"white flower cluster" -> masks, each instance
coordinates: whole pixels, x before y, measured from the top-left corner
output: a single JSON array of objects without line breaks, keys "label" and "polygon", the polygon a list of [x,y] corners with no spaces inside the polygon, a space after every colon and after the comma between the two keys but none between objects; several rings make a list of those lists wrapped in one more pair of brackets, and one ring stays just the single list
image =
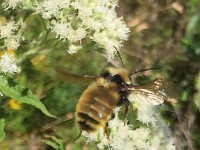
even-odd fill
[{"label": "white flower cluster", "polygon": [[37,7],[35,8],[35,12],[42,15],[43,18],[51,21],[49,28],[55,33],[57,38],[62,39],[67,39],[70,43],[74,43],[82,40],[83,39],[89,39],[97,43],[99,47],[104,48],[108,56],[108,61],[114,57],[116,51],[115,47],[119,49],[123,40],[127,40],[129,31],[122,18],[118,18],[116,14],[115,9],[117,5],[117,0],[100,0],[102,1],[94,0],[45,0],[40,3],[37,3]]},{"label": "white flower cluster", "polygon": [[14,8],[13,9],[17,7],[18,4],[19,6],[20,2],[21,4],[23,0],[6,0],[3,4],[6,9],[6,10],[10,8]]},{"label": "white flower cluster", "polygon": [[[156,115],[152,115],[153,112],[156,113],[153,108],[153,107],[137,105],[137,110],[138,108],[137,114],[138,118],[137,119],[142,122],[140,123],[150,124],[147,126],[141,127],[134,129],[133,125],[128,125],[118,118],[118,110],[120,109],[116,109],[115,114],[115,118],[111,120],[108,122],[108,126],[110,131],[109,138],[104,134],[104,130],[102,129],[96,133],[90,134],[86,134],[88,133],[84,132],[84,136],[88,137],[88,142],[94,141],[99,142],[97,145],[99,149],[105,149],[105,146],[106,147],[111,150],[133,150],[144,149],[148,150],[167,149],[174,150],[176,149],[174,145],[173,140],[170,133],[168,129],[165,125],[161,118],[156,118]],[[150,108],[151,110],[151,111],[148,115],[148,111],[147,110],[145,110]],[[146,119],[149,121],[144,121],[144,119]],[[144,113],[147,113],[145,117]]]},{"label": "white flower cluster", "polygon": [[[3,4],[5,12],[9,9],[15,9],[17,8],[26,10],[30,9],[34,14],[42,16],[47,28],[54,33],[55,37],[64,42],[68,45],[68,53],[73,54],[82,48],[82,44],[88,44],[93,43],[93,45],[103,49],[105,49],[105,53],[107,54],[107,60],[109,61],[113,59],[116,53],[116,49],[119,49],[123,40],[127,40],[129,31],[122,18],[117,17],[115,10],[118,0],[100,0],[102,1],[94,0],[41,0],[43,1],[36,0],[32,1],[28,0],[4,0]],[[0,39],[4,44],[0,48],[5,50],[8,49],[16,50],[21,44],[21,40],[27,40],[21,35],[27,35],[22,32],[24,31],[23,26],[23,18],[15,21],[14,22],[15,18],[11,16],[11,17],[2,21],[2,16],[0,16]]]},{"label": "white flower cluster", "polygon": [[12,36],[13,34],[18,28],[15,23],[14,21],[11,21],[4,24],[3,22],[0,22],[0,39],[5,38],[13,37]]},{"label": "white flower cluster", "polygon": [[36,9],[37,11],[37,13],[41,13],[44,19],[50,19],[52,17],[57,16],[58,13],[59,15],[59,11],[63,9],[68,8],[70,3],[70,0],[46,0],[41,3],[39,5],[39,2]]},{"label": "white flower cluster", "polygon": [[6,53],[5,54],[1,56],[0,61],[0,68],[4,74],[9,73],[15,74],[13,73],[17,72],[16,60],[14,56],[14,54],[10,54]]},{"label": "white flower cluster", "polygon": [[137,120],[138,120],[143,123],[147,125],[150,124],[151,124],[155,125],[157,120],[156,119],[154,116],[155,114],[155,108],[156,106],[149,104],[147,104],[137,103]]},{"label": "white flower cluster", "polygon": [[[7,20],[3,17],[1,15],[0,24],[0,40],[4,40],[4,49],[9,49],[16,50],[20,45],[20,44],[22,37],[20,32],[18,32],[19,28],[19,25],[13,21],[8,21],[7,23]],[[5,20],[4,22],[1,20]]]},{"label": "white flower cluster", "polygon": [[17,49],[20,45],[21,39],[22,38],[21,34],[18,33],[19,27],[13,20],[11,21],[7,21],[5,18],[5,17],[0,16],[0,40],[1,40],[3,44],[1,45],[1,49],[5,49],[4,50],[0,50],[0,72],[2,72],[5,74],[9,73],[13,74],[17,72],[17,68],[16,61],[14,54],[7,52],[6,49],[9,51],[10,50],[12,51]]},{"label": "white flower cluster", "polygon": [[[143,128],[141,127],[134,130],[131,127],[131,126],[126,125],[125,126],[123,121],[118,119],[114,119],[109,122],[109,124],[115,124],[115,126],[109,126],[112,130],[114,127],[115,131],[110,135],[110,141],[109,146],[114,150],[123,150],[132,149],[130,150],[139,149],[149,149],[150,147],[149,139],[150,137],[150,130],[147,128]],[[101,142],[98,146],[100,147],[98,148],[103,147]]]}]

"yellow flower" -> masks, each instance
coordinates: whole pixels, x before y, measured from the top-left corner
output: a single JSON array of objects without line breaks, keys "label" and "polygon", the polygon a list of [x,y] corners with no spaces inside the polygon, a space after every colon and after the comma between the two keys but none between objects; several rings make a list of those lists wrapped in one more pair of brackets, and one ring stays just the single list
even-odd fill
[{"label": "yellow flower", "polygon": [[13,54],[15,56],[16,53],[15,50],[9,49],[5,50],[0,50],[0,59],[1,57],[1,56],[5,54],[6,52],[11,55]]},{"label": "yellow flower", "polygon": [[10,99],[8,103],[11,109],[16,110],[20,110],[22,106],[21,107],[21,102],[18,101],[14,99]]},{"label": "yellow flower", "polygon": [[48,62],[47,61],[47,57],[45,55],[41,54],[39,55],[38,55],[31,59],[31,62],[36,69],[40,71],[45,71],[43,72],[47,71],[47,66]]},{"label": "yellow flower", "polygon": [[5,25],[6,23],[6,18],[2,16],[0,16],[0,25]]},{"label": "yellow flower", "polygon": [[13,54],[13,55],[17,54],[15,52],[15,50],[9,49],[8,48],[6,52],[11,55]]}]

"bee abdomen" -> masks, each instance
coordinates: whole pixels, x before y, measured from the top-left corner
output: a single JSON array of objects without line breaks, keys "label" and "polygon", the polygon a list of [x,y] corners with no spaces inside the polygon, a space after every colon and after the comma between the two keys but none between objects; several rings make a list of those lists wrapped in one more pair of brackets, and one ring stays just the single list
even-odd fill
[{"label": "bee abdomen", "polygon": [[84,131],[92,132],[96,130],[96,129],[92,127],[92,126],[88,124],[84,121],[78,121],[78,123],[81,128],[81,130],[86,130]]},{"label": "bee abdomen", "polygon": [[91,117],[87,114],[86,113],[78,112],[77,116],[78,114],[78,116],[81,120],[85,120],[87,123],[87,121],[93,124],[100,124],[100,122]]},{"label": "bee abdomen", "polygon": [[93,118],[87,114],[83,112],[77,112],[78,122],[78,123],[82,130],[89,131],[87,132],[92,132],[96,130],[98,124],[99,126],[100,122],[97,120]]},{"label": "bee abdomen", "polygon": [[89,86],[87,90],[85,91],[84,92],[79,100],[79,102],[76,109],[76,118],[81,130],[84,130],[88,132],[94,132],[98,130],[99,128],[103,128],[105,127],[113,112],[113,110],[116,106],[119,100],[118,97],[117,89],[113,89],[110,93],[110,90],[102,86],[97,85],[97,83],[93,83],[93,84]]},{"label": "bee abdomen", "polygon": [[78,103],[80,104],[78,108],[78,110],[76,114],[78,123],[81,129],[86,131],[91,132],[98,130],[100,127],[104,127],[105,126],[113,111],[111,105],[110,107],[106,104],[102,102],[97,98],[92,98],[86,103]]}]

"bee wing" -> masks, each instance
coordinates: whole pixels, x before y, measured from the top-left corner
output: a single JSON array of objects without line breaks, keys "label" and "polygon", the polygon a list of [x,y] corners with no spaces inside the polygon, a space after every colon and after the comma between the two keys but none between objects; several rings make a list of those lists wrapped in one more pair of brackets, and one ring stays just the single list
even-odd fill
[{"label": "bee wing", "polygon": [[72,82],[85,82],[87,83],[95,80],[98,76],[96,75],[79,75],[70,73],[59,68],[55,68],[56,71],[59,77],[63,80],[69,81]]},{"label": "bee wing", "polygon": [[158,105],[163,103],[166,99],[167,101],[167,96],[163,88],[162,87],[162,79],[157,79],[150,83],[142,86],[131,86],[128,88],[131,93],[129,97],[130,97],[129,99],[131,102],[134,101],[142,102],[154,105]]}]

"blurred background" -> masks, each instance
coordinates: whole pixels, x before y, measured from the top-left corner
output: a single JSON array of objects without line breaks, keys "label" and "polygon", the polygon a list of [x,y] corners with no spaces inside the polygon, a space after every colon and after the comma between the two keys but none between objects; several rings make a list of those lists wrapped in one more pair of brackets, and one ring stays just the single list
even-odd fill
[{"label": "blurred background", "polygon": [[[154,70],[141,73],[133,76],[135,83],[140,84],[148,83],[149,81],[158,77],[163,77],[166,83],[165,88],[169,98],[169,102],[167,102],[159,109],[162,115],[169,127],[175,142],[176,147],[180,150],[187,149],[193,150],[200,149],[200,0],[177,0],[120,0],[119,5],[116,9],[118,16],[123,16],[126,23],[130,29],[130,35],[128,40],[124,42],[120,52],[125,65],[131,72],[151,67],[160,66],[160,70]],[[50,53],[44,50],[38,54],[29,55],[31,58],[22,60],[22,72],[17,76],[17,80],[35,93],[41,100],[52,114],[58,116],[56,119],[45,116],[41,111],[31,106],[17,102],[14,100],[10,99],[6,106],[6,113],[6,139],[0,145],[0,149],[5,150],[9,149],[18,150],[28,149],[32,150],[45,149],[53,149],[51,145],[56,146],[61,149],[72,150],[93,150],[97,149],[94,142],[87,144],[83,141],[87,140],[82,136],[74,145],[73,140],[79,135],[79,129],[75,122],[74,114],[76,105],[81,94],[88,85],[90,81],[75,78],[72,74],[83,75],[96,75],[102,72],[108,64],[105,57],[95,51],[90,51],[94,48],[89,45],[85,47],[77,53],[72,55],[67,54],[62,44],[55,46],[55,50]],[[35,28],[37,35],[37,28],[39,20],[34,24],[30,24],[30,28]],[[135,116],[129,111],[129,117]],[[24,50],[19,51],[19,55],[23,54]],[[120,63],[119,59],[114,63]]]}]

